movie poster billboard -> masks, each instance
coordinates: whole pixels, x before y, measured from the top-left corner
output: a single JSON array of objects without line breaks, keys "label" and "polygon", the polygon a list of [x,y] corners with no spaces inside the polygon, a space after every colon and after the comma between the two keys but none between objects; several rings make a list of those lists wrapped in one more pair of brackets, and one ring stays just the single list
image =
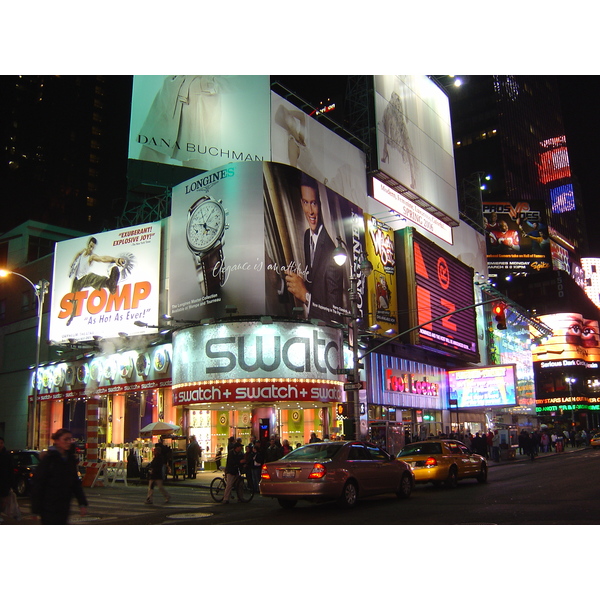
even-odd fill
[{"label": "movie poster billboard", "polygon": [[161,223],[149,223],[59,242],[55,249],[51,300],[49,337],[53,342],[66,343],[91,340],[95,337],[108,338],[119,338],[121,333],[130,336],[143,334],[148,331],[135,325],[135,321],[157,324],[159,315],[159,288],[161,237]]},{"label": "movie poster billboard", "polygon": [[542,201],[536,202],[524,201],[513,203],[506,201],[502,202],[483,202],[484,225],[486,232],[486,243],[489,274],[538,272],[552,269],[551,253],[551,243],[545,218],[544,205]]},{"label": "movie poster billboard", "polygon": [[[364,246],[364,223],[362,210],[338,194],[296,168],[278,163],[262,162],[229,164],[186,181],[173,189],[170,252],[170,313],[175,319],[190,320],[223,317],[235,311],[236,315],[266,315],[336,321],[350,314],[349,286],[352,265],[359,266]],[[333,261],[333,251],[342,241],[351,259],[342,268]],[[358,290],[359,310],[362,314],[363,282]]]},{"label": "movie poster billboard", "polygon": [[374,79],[377,159],[379,170],[394,178],[399,184],[412,191],[457,223],[459,219],[449,101],[447,95],[432,81],[424,75],[376,75]]},{"label": "movie poster billboard", "polygon": [[378,334],[393,335],[399,333],[398,326],[398,304],[396,280],[396,266],[394,236],[394,230],[371,215],[365,215],[366,228],[365,243],[367,257],[373,266],[373,272],[367,279],[369,326],[376,328]]},{"label": "movie poster billboard", "polygon": [[141,75],[134,77],[128,158],[205,170],[213,169],[228,162],[247,161],[261,161],[269,158],[270,148],[270,76],[230,75]]}]

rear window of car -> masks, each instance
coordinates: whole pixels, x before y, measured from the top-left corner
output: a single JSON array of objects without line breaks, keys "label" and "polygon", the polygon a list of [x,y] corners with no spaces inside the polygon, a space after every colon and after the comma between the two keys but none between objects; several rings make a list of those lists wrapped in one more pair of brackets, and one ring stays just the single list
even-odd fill
[{"label": "rear window of car", "polygon": [[293,460],[306,461],[318,460],[321,461],[333,458],[340,450],[344,446],[339,444],[316,444],[308,444],[291,452],[283,458],[287,461]]},{"label": "rear window of car", "polygon": [[409,456],[425,454],[431,455],[432,454],[441,454],[442,452],[441,444],[433,442],[427,442],[427,443],[412,445],[405,447],[398,455],[399,457],[404,456]]}]

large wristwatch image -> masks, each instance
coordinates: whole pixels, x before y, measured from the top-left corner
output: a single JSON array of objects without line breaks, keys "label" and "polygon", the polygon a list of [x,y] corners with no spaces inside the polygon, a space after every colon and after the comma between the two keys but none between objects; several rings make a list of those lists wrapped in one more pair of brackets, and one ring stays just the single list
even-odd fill
[{"label": "large wristwatch image", "polygon": [[[208,196],[202,196],[189,208],[186,230],[186,240],[193,257],[199,282],[203,297],[217,292],[224,282],[223,255],[223,239],[224,231],[229,227],[226,223],[226,212],[223,207],[221,200],[216,200]],[[215,268],[218,264],[220,268],[215,275]]]}]

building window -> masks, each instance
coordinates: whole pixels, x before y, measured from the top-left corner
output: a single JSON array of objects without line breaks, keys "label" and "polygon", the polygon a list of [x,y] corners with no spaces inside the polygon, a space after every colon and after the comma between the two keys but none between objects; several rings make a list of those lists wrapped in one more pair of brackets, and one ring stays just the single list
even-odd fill
[{"label": "building window", "polygon": [[49,254],[53,253],[54,249],[55,241],[50,239],[37,236],[29,236],[28,253],[28,262],[31,262]]}]

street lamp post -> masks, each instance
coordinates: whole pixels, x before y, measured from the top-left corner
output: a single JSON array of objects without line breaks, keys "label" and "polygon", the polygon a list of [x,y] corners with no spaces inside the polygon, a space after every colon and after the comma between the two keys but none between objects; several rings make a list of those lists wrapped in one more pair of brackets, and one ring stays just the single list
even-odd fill
[{"label": "street lamp post", "polygon": [[33,403],[30,415],[30,420],[28,424],[28,447],[34,449],[36,442],[36,433],[38,405],[38,383],[40,356],[42,332],[43,306],[46,293],[48,292],[49,282],[43,278],[35,285],[29,278],[20,273],[14,271],[0,270],[0,276],[15,275],[19,276],[30,284],[37,298],[37,328],[35,369]]},{"label": "street lamp post", "polygon": [[566,377],[564,382],[568,383],[569,389],[569,395],[572,407],[572,412],[571,410],[573,427],[575,426],[575,413],[573,395],[573,390],[572,388],[573,384],[577,382],[577,379],[572,377]]},{"label": "street lamp post", "polygon": [[[358,283],[360,277],[367,277],[373,272],[373,267],[369,260],[364,257],[359,267],[352,260],[350,283],[351,320],[350,324],[349,333],[351,336],[351,343],[353,362],[349,384],[347,390],[351,392],[353,396],[354,424],[355,431],[354,432],[355,439],[360,439],[360,402],[359,389],[362,387],[360,381],[360,369],[358,353],[359,352],[358,339],[358,320],[360,316],[358,310],[359,302]],[[348,254],[346,245],[340,237],[337,238],[338,246],[334,252],[333,257],[336,263],[341,266],[345,263],[348,258]]]}]

